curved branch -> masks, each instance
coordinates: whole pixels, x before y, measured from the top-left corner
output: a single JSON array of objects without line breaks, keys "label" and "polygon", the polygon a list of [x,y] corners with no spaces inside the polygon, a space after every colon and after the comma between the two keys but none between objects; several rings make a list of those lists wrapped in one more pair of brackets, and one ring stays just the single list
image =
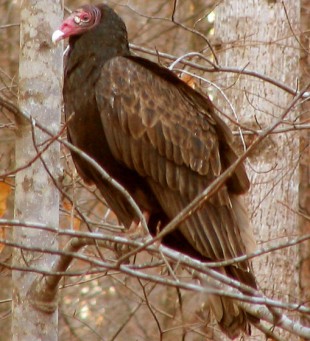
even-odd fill
[{"label": "curved branch", "polygon": [[[267,82],[273,85],[294,96],[301,93],[295,89],[290,87],[283,83],[268,76],[255,71],[248,70],[244,68],[225,67],[215,64],[210,60],[207,62],[213,66],[211,68],[200,64],[185,60],[183,57],[178,57],[167,53],[163,53],[155,50],[150,49],[133,44],[130,44],[130,47],[135,50],[151,55],[163,57],[163,58],[174,61],[179,59],[179,62],[184,65],[192,67],[199,70],[211,73],[218,72],[225,72],[230,73],[241,74],[257,78]],[[305,92],[302,94],[302,98],[309,99],[310,95],[310,92]],[[204,60],[206,60],[206,57],[202,55]]]}]

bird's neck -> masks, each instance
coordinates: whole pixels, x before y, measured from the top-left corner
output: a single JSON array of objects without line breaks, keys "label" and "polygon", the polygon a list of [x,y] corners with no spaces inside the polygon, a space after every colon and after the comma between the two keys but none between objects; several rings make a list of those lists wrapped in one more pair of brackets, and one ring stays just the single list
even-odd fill
[{"label": "bird's neck", "polygon": [[128,43],[126,30],[121,27],[117,30],[106,23],[102,23],[92,30],[80,36],[74,36],[70,37],[69,42],[70,50],[69,55],[69,59],[73,59],[74,63],[77,56],[81,62],[83,58],[85,62],[93,60],[100,68],[107,61],[112,58],[118,56],[125,56],[130,54]]}]

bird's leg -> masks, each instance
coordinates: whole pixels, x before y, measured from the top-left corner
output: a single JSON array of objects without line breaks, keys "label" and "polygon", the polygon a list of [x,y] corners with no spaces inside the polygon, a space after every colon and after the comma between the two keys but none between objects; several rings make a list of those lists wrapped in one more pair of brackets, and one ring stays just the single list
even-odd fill
[{"label": "bird's leg", "polygon": [[[145,237],[147,235],[147,231],[145,231],[145,229],[142,225],[141,221],[137,219],[134,219],[131,224],[129,228],[126,232],[130,239],[134,239],[133,240]],[[143,209],[142,213],[145,219],[146,223],[148,223],[150,217],[150,213],[148,211],[144,210]]]},{"label": "bird's leg", "polygon": [[[142,225],[141,221],[137,219],[134,219],[129,227],[126,231],[121,234],[125,235],[128,238],[132,240],[136,240],[141,239],[147,236],[147,233]],[[131,251],[131,247],[127,245],[117,244],[116,245],[115,252],[117,256],[117,258],[120,258],[127,254],[127,253]],[[148,223],[150,215],[148,211],[142,211],[142,213],[145,219],[146,223]],[[130,262],[128,258],[125,262],[126,263]]]}]

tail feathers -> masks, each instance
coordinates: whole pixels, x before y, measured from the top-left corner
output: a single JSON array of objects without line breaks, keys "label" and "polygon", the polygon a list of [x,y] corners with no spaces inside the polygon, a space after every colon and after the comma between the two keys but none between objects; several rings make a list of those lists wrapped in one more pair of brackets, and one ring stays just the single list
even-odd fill
[{"label": "tail feathers", "polygon": [[222,296],[211,295],[208,302],[215,317],[222,331],[229,337],[233,339],[239,336],[241,332],[251,335],[251,329],[246,312],[242,310],[239,306],[230,299]]},{"label": "tail feathers", "polygon": [[[249,335],[251,334],[251,323],[259,322],[259,319],[250,315],[239,306],[237,301],[227,297],[215,295],[210,295],[208,298],[208,304],[218,324],[223,332],[232,339],[236,338],[242,333]],[[218,269],[219,272],[237,280],[253,288],[256,288],[256,284],[254,276],[251,271],[245,271],[235,266],[229,266],[227,267]],[[207,286],[216,287],[209,278],[204,278],[203,283]]]}]

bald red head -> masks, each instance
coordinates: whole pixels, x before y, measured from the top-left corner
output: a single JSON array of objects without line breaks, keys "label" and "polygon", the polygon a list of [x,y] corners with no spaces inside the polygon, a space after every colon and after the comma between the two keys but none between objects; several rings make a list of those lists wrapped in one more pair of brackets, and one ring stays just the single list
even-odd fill
[{"label": "bald red head", "polygon": [[68,18],[64,20],[60,27],[53,33],[52,38],[52,42],[56,43],[61,40],[75,35],[79,35],[91,29],[99,23],[101,18],[101,14],[100,10],[96,6],[90,5],[86,5],[71,13],[71,14]]}]

